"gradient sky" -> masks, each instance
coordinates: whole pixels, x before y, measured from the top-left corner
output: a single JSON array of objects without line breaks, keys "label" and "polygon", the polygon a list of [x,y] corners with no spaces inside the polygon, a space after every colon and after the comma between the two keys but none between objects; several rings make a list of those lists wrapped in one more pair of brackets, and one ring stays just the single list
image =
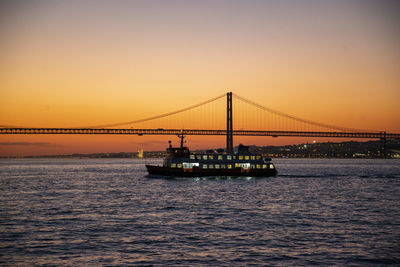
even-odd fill
[{"label": "gradient sky", "polygon": [[[200,102],[230,91],[268,107],[303,118],[351,128],[383,130],[400,133],[400,1],[339,0],[331,1],[251,1],[0,1],[0,125],[9,125],[33,127],[70,127],[113,123],[134,120],[171,111]],[[164,149],[166,142],[173,137],[99,136],[26,136],[0,135],[0,155],[21,155],[135,151],[140,147],[147,149]],[[235,138],[235,144],[242,141],[248,144],[269,145],[298,142],[298,138]],[[195,148],[224,146],[224,138],[189,137],[189,146]]]}]

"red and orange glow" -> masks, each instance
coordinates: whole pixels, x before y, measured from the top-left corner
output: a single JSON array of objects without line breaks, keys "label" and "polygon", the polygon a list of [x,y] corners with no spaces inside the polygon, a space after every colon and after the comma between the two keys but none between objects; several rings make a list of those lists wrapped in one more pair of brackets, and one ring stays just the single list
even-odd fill
[{"label": "red and orange glow", "polygon": [[[230,91],[269,108],[310,120],[343,127],[393,132],[400,132],[400,113],[398,105],[400,98],[400,36],[398,32],[400,5],[395,1],[355,1],[183,1],[57,1],[52,3],[45,1],[3,1],[0,5],[0,36],[2,40],[0,52],[0,125],[35,127],[81,127],[131,121],[181,109]],[[65,136],[0,135],[0,156],[136,151],[140,148],[147,150],[163,150],[172,136]],[[224,98],[209,106],[209,114],[197,115],[189,112],[160,126],[154,122],[141,125],[128,125],[125,127],[158,127],[208,128],[225,127]],[[298,138],[241,137],[233,139],[236,144],[276,145],[306,141]],[[226,146],[224,137],[193,137],[188,137],[188,145],[194,149]],[[246,116],[254,111],[243,109],[234,111],[235,127],[261,127],[254,117]],[[273,127],[265,123],[262,127]]]}]

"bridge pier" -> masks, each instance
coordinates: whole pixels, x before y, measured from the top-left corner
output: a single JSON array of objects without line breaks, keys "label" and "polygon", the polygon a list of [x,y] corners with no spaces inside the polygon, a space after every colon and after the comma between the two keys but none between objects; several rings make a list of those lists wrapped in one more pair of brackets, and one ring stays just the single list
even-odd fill
[{"label": "bridge pier", "polygon": [[382,132],[380,132],[381,137],[380,138],[380,154],[381,158],[387,158],[386,147],[386,131]]}]

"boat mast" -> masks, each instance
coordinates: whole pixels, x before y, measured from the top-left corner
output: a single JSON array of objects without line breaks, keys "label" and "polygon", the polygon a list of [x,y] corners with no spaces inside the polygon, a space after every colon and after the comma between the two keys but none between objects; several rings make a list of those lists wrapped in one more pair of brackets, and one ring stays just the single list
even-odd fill
[{"label": "boat mast", "polygon": [[183,130],[180,132],[182,133],[177,136],[180,138],[181,138],[180,146],[181,150],[183,148],[184,138]]}]

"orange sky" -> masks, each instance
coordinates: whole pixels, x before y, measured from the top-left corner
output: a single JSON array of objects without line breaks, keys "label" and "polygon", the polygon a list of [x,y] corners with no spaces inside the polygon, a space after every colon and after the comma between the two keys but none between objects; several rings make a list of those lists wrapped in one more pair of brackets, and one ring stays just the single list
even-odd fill
[{"label": "orange sky", "polygon": [[[400,4],[396,1],[251,1],[17,1],[1,1],[0,9],[0,124],[33,127],[75,127],[131,121],[186,107],[230,91],[273,109],[307,119],[351,128],[385,130],[391,132],[400,132],[400,112],[398,106],[400,98]],[[24,155],[135,151],[140,147],[147,149],[163,149],[168,140],[175,137],[161,136],[18,136],[0,135],[0,155]],[[190,137],[188,145],[194,148],[225,146],[224,137]],[[269,145],[305,141],[293,138],[265,138],[235,139],[235,144],[242,141],[248,144]]]}]

